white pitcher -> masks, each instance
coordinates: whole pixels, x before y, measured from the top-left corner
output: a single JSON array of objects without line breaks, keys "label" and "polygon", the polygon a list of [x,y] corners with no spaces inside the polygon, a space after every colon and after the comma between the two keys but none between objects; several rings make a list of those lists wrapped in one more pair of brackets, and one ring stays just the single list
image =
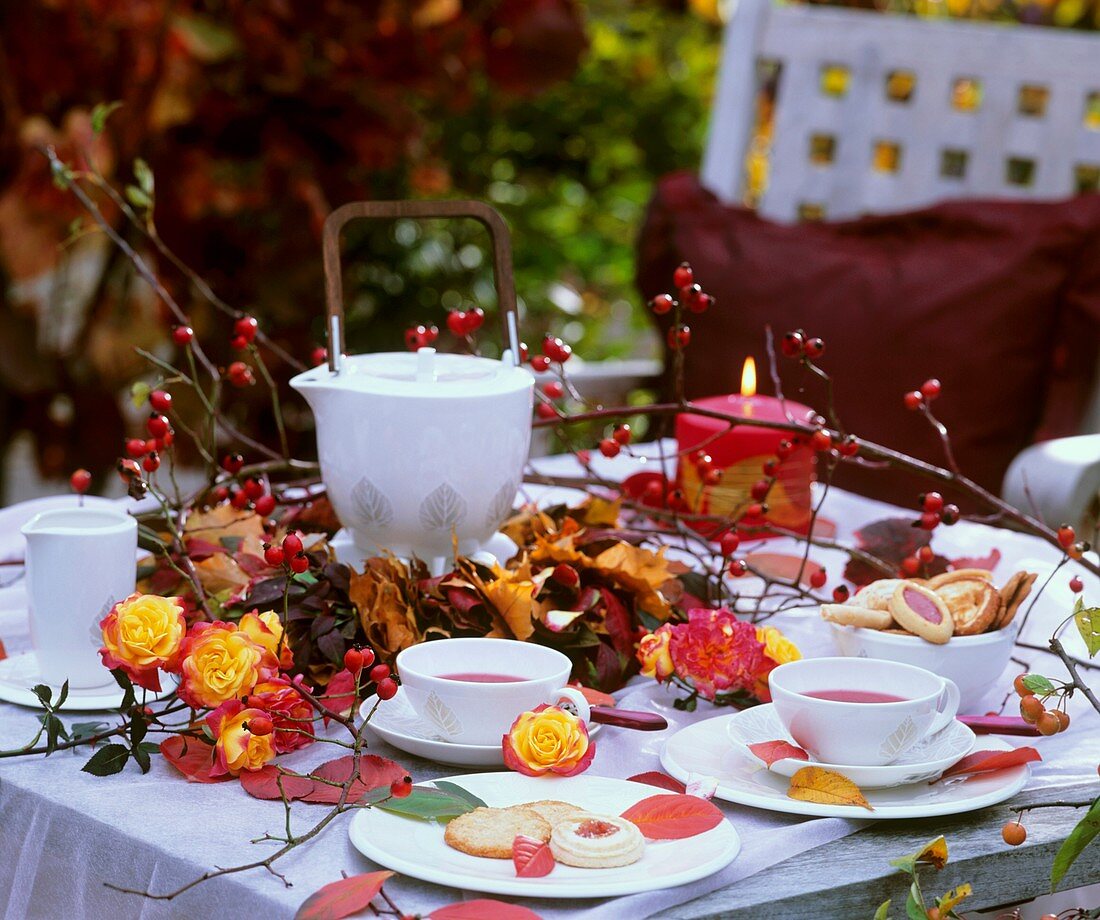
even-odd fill
[{"label": "white pitcher", "polygon": [[39,676],[48,684],[59,687],[66,679],[72,688],[92,688],[114,683],[98,654],[102,641],[99,624],[115,604],[134,592],[136,577],[137,520],[124,512],[102,507],[89,508],[77,507],[48,510],[38,514],[21,528],[27,544],[25,560],[31,635],[38,661]]}]

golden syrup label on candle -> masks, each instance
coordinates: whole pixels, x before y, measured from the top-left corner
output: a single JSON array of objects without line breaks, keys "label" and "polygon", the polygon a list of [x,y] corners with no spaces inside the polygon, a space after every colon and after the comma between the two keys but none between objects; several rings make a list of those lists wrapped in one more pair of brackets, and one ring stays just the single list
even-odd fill
[{"label": "golden syrup label on candle", "polygon": [[[704,484],[694,464],[685,461],[680,463],[679,474],[686,499],[693,512],[721,516],[737,514],[752,502],[751,486],[763,477],[762,468],[771,455],[743,459],[722,470],[722,478],[719,484],[710,486]],[[766,519],[781,527],[796,529],[807,525],[811,511],[811,486],[813,462],[792,458],[781,466],[766,499],[768,510]]]}]

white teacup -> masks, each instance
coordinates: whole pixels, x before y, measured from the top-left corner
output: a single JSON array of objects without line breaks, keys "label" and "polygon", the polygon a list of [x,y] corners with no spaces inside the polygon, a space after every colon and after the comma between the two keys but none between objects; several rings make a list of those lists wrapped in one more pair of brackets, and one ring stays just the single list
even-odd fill
[{"label": "white teacup", "polygon": [[405,649],[397,656],[396,665],[404,694],[417,715],[431,725],[441,738],[454,743],[474,745],[499,745],[518,714],[544,704],[557,704],[562,700],[586,722],[591,714],[588,703],[579,691],[566,685],[572,668],[570,660],[562,653],[539,645],[506,639],[478,638],[456,638],[430,641]]},{"label": "white teacup", "polygon": [[99,624],[117,602],[134,592],[136,576],[137,520],[121,511],[102,507],[86,508],[76,507],[42,511],[21,528],[27,544],[25,561],[32,643],[36,653],[40,678],[57,687],[67,680],[72,688],[90,688],[114,683],[97,654],[102,642]]},{"label": "white teacup", "polygon": [[[851,658],[802,659],[779,666],[769,674],[770,691],[779,718],[797,743],[822,763],[881,766],[891,763],[920,740],[942,729],[954,719],[959,705],[959,690],[953,682],[919,667],[889,661]],[[874,699],[881,696],[894,697],[887,702]],[[824,694],[831,699],[808,694]]]}]

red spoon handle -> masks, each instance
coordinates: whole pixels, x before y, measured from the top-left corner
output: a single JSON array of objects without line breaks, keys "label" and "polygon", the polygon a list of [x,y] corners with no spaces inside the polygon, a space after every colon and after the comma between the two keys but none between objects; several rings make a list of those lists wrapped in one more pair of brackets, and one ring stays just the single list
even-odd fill
[{"label": "red spoon handle", "polygon": [[1022,718],[1007,716],[972,716],[960,715],[958,720],[969,727],[977,734],[994,734],[1028,736],[1037,736],[1041,733],[1032,725],[1026,722]]},{"label": "red spoon handle", "polygon": [[621,710],[615,708],[603,706],[591,706],[591,722],[642,731],[659,731],[668,727],[667,721],[661,716],[655,713],[641,711]]}]

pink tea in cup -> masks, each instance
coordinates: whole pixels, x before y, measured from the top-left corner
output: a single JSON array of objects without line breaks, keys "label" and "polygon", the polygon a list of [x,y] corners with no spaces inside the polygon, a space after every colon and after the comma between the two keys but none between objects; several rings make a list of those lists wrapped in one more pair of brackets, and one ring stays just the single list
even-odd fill
[{"label": "pink tea in cup", "polygon": [[874,691],[864,690],[834,689],[812,691],[802,691],[801,695],[827,701],[857,703],[893,703],[906,701],[906,697]]},{"label": "pink tea in cup", "polygon": [[520,682],[528,679],[523,677],[510,675],[479,672],[463,672],[438,675],[442,679],[448,680],[479,683],[505,683]]}]

